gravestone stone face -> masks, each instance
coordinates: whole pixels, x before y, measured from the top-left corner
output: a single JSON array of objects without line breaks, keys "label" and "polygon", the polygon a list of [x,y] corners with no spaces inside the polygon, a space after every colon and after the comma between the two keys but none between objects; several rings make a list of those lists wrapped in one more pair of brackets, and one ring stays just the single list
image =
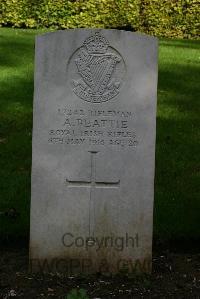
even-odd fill
[{"label": "gravestone stone face", "polygon": [[36,44],[35,84],[33,130],[32,185],[31,218],[30,255],[30,265],[32,270],[57,271],[64,271],[70,274],[84,272],[88,273],[101,272],[117,273],[121,270],[131,272],[151,272],[152,229],[154,185],[154,167],[156,120],[157,60],[157,42],[155,38],[142,34],[113,30],[100,30],[76,29],[45,34],[37,37]]}]

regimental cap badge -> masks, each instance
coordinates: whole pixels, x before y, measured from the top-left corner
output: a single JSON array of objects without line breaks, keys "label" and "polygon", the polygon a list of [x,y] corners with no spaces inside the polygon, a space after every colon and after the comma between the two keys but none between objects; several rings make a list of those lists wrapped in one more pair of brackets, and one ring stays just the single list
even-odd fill
[{"label": "regimental cap badge", "polygon": [[122,57],[118,51],[111,47],[107,39],[98,32],[96,32],[90,36],[86,38],[81,47],[75,51],[75,52],[71,57],[71,61],[69,64],[70,68],[73,73],[71,83],[73,91],[78,97],[85,101],[92,103],[101,103],[106,102],[117,96],[120,90],[125,72],[126,69],[124,61]]}]

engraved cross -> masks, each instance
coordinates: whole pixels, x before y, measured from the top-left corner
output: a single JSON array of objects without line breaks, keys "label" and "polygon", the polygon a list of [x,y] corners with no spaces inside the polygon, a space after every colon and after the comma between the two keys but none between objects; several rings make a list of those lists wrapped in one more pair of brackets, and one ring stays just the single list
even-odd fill
[{"label": "engraved cross", "polygon": [[89,235],[91,236],[92,232],[93,233],[92,229],[94,228],[95,220],[95,207],[94,203],[95,195],[95,189],[98,188],[119,188],[120,184],[120,180],[116,181],[97,181],[96,178],[96,157],[97,151],[90,151],[91,157],[90,155],[91,170],[90,179],[88,180],[74,180],[66,179],[67,185],[69,187],[86,187],[90,188],[90,202],[89,221]]}]

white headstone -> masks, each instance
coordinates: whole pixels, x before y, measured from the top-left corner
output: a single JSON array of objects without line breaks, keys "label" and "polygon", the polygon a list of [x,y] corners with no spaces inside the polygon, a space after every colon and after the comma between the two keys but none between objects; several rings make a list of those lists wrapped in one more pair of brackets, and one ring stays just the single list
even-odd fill
[{"label": "white headstone", "polygon": [[136,33],[114,30],[101,30],[75,29],[45,34],[37,37],[36,42],[35,83],[33,129],[32,188],[31,217],[30,262],[32,270],[57,271],[65,271],[69,274],[84,272],[104,272],[115,273],[121,271],[130,271],[151,272],[153,200],[154,194],[154,169],[156,122],[157,66],[157,40],[152,37]]}]

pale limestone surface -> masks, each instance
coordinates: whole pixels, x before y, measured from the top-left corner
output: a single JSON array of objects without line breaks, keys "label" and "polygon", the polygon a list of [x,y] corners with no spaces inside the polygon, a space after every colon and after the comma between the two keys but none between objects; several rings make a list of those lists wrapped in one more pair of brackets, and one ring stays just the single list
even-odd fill
[{"label": "pale limestone surface", "polygon": [[152,244],[155,148],[156,126],[157,68],[157,39],[146,35],[116,30],[76,29],[44,34],[36,38],[35,75],[33,130],[31,221],[30,242],[30,263],[33,271],[38,270],[44,261],[51,263],[48,271],[66,271],[69,275],[78,272],[117,272],[124,268],[130,272],[136,270],[150,273]]}]

